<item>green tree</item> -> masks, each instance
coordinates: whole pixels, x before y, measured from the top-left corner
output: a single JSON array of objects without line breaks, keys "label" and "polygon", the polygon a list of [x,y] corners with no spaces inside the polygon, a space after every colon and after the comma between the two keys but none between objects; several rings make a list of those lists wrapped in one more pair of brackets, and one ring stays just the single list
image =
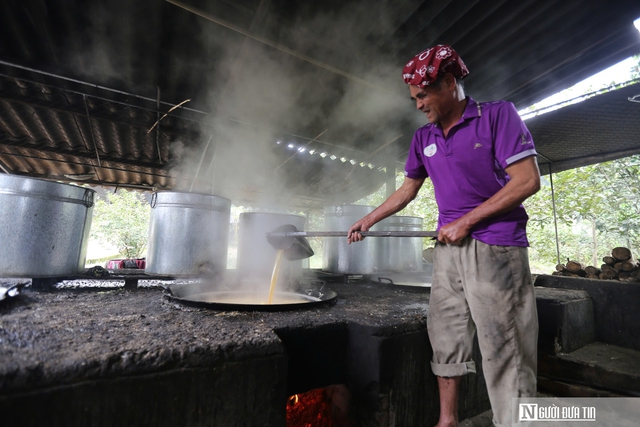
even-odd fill
[{"label": "green tree", "polygon": [[[603,256],[610,254],[610,250],[616,246],[628,246],[636,255],[640,249],[640,207],[637,199],[640,194],[640,157],[635,156],[583,167],[553,174],[558,225],[558,237],[560,252],[560,261],[565,262],[567,258],[587,264],[599,266]],[[543,177],[541,191],[526,201],[525,205],[530,217],[528,232],[531,243],[531,256],[532,262],[542,263],[550,269],[551,260],[556,260],[555,232],[553,222],[553,207],[549,177]]]},{"label": "green tree", "polygon": [[127,258],[137,258],[142,255],[147,245],[150,208],[143,195],[137,192],[121,190],[114,194],[110,193],[99,197],[95,205],[90,237],[100,240],[109,242],[117,247],[121,255]]},{"label": "green tree", "polygon": [[632,57],[635,62],[631,69],[631,77],[632,79],[636,79],[640,78],[640,55],[635,55]]}]

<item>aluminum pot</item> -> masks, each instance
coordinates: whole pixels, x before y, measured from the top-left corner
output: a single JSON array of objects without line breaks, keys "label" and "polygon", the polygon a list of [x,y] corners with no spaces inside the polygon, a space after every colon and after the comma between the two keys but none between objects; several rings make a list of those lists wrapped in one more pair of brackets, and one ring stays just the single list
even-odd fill
[{"label": "aluminum pot", "polygon": [[[324,227],[326,231],[344,231],[344,237],[326,237],[323,241],[323,270],[331,273],[348,274],[373,274],[376,258],[376,246],[382,238],[367,238],[362,241],[349,245],[347,241],[347,233],[350,227],[357,221],[374,210],[373,206],[351,205],[341,205],[324,207]],[[371,231],[379,230],[377,226],[372,227]]]},{"label": "aluminum pot", "polygon": [[0,174],[0,277],[53,277],[77,274],[84,268],[88,239],[92,217],[95,191],[73,185],[4,174]]},{"label": "aluminum pot", "polygon": [[[390,237],[388,238],[379,238],[377,250],[377,269],[381,272],[387,271],[408,272],[422,271],[422,255],[423,237]],[[378,223],[379,231],[422,231],[423,223],[423,219],[418,217],[402,216],[391,216]]]},{"label": "aluminum pot", "polygon": [[[238,228],[238,247],[237,266],[238,274],[241,279],[255,278],[269,280],[273,271],[277,250],[267,241],[266,234],[283,225],[291,224],[300,229],[304,229],[306,218],[302,216],[296,215],[260,212],[247,212],[240,214]],[[281,276],[284,281],[300,279],[302,273],[303,259],[294,261],[284,261],[281,270]]]},{"label": "aluminum pot", "polygon": [[177,276],[196,276],[206,274],[221,274],[226,270],[228,238],[230,219],[230,200],[212,195],[177,192],[157,192],[152,195],[146,268],[147,273]]}]

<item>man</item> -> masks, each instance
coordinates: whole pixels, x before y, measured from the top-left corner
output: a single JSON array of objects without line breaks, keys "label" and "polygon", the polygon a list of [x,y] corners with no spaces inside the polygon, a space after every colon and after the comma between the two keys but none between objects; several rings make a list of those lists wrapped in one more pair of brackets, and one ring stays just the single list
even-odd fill
[{"label": "man", "polygon": [[416,197],[427,176],[432,180],[439,209],[438,236],[434,254],[434,269],[427,325],[433,352],[432,369],[438,380],[441,410],[438,426],[458,426],[457,403],[461,375],[477,372],[471,358],[473,337],[477,329],[486,382],[496,426],[511,425],[511,401],[513,397],[530,397],[536,395],[537,348],[538,323],[532,281],[528,262],[526,228],[527,216],[521,203],[539,190],[540,180],[532,137],[512,104],[504,101],[478,103],[464,94],[462,79],[470,72],[451,46],[439,45],[419,53],[404,67],[403,75],[417,108],[425,114],[429,124],[417,130],[413,138],[405,168],[405,182],[382,205],[353,225],[348,232],[348,243],[362,241],[361,231],[367,231],[377,222],[401,210]]}]

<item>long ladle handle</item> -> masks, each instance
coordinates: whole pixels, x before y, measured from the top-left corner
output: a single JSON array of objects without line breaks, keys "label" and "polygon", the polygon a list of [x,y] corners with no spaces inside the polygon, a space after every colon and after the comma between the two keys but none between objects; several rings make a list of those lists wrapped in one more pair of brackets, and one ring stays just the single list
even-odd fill
[{"label": "long ladle handle", "polygon": [[[364,237],[438,237],[438,232],[434,231],[368,231],[359,233]],[[266,234],[267,237],[347,237],[347,231],[315,231],[313,232],[297,231],[295,232],[275,232]]]}]

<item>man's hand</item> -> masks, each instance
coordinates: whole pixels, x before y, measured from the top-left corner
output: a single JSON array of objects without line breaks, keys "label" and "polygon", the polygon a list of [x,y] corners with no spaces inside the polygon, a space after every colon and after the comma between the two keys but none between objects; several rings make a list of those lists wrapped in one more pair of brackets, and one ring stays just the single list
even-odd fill
[{"label": "man's hand", "polygon": [[358,231],[369,231],[370,226],[366,225],[365,221],[366,217],[360,220],[353,225],[351,227],[348,232],[347,236],[348,240],[348,244],[355,242],[363,241],[364,237]]},{"label": "man's hand", "polygon": [[362,241],[364,238],[360,233],[368,230],[378,222],[400,211],[417,196],[418,192],[424,181],[424,178],[420,179],[414,179],[405,177],[403,184],[384,202],[372,212],[354,224],[349,230],[347,235],[348,243]]},{"label": "man's hand", "polygon": [[510,165],[505,170],[510,178],[506,185],[490,198],[460,218],[442,227],[439,231],[438,240],[444,243],[458,245],[470,232],[472,228],[480,222],[492,217],[511,211],[521,204],[526,198],[536,193],[540,187],[540,179],[538,167],[535,156],[529,156]]},{"label": "man's hand", "polygon": [[470,232],[471,228],[463,216],[460,218],[444,226],[439,229],[438,237],[438,241],[443,243],[456,245],[460,245],[462,241]]}]

